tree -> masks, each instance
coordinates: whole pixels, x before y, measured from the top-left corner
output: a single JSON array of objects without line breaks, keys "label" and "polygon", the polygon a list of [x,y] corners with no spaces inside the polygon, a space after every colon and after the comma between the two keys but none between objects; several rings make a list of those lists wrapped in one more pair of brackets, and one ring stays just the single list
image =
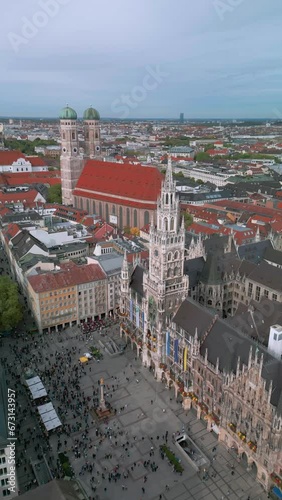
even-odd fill
[{"label": "tree", "polygon": [[199,152],[198,154],[197,152],[196,158],[195,156],[196,161],[204,162],[206,161],[210,161],[211,159],[210,155],[206,154],[208,153],[203,152]]},{"label": "tree", "polygon": [[61,184],[54,184],[48,189],[48,193],[47,200],[49,203],[57,203],[61,204],[62,202],[62,193]]},{"label": "tree", "polygon": [[19,297],[17,285],[7,276],[0,276],[0,331],[8,331],[15,327],[23,318],[22,307],[19,301]]},{"label": "tree", "polygon": [[135,236],[139,236],[140,234],[140,229],[139,231],[138,227],[132,227],[130,230],[130,234]]},{"label": "tree", "polygon": [[193,217],[190,213],[186,212],[184,212],[183,217],[184,215],[184,220],[185,228],[187,229],[193,222]]}]

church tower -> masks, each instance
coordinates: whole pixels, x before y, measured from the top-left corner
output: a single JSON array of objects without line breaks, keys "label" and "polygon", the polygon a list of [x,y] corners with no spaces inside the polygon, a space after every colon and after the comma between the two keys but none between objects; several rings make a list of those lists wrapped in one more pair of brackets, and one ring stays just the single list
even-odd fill
[{"label": "church tower", "polygon": [[[144,287],[146,291],[147,303],[146,319],[147,323],[147,328],[157,340],[155,350],[150,356],[157,370],[159,364],[165,360],[165,342],[166,328],[180,305],[188,293],[188,277],[184,275],[184,260],[185,238],[184,218],[180,224],[180,205],[176,190],[176,186],[173,180],[171,159],[169,156],[167,170],[157,207],[157,226],[151,221],[150,232],[149,259],[149,272],[144,278]],[[144,363],[149,363],[149,359],[142,359]],[[144,351],[144,358],[149,354]]]},{"label": "church tower", "polygon": [[77,114],[73,109],[67,106],[68,107],[63,108],[60,114],[61,153],[60,161],[61,171],[62,197],[63,204],[68,205],[73,205],[73,190],[74,190],[83,166],[83,158],[80,154],[79,150],[79,146],[77,124]]},{"label": "church tower", "polygon": [[85,143],[84,154],[85,157],[91,159],[99,157],[101,153],[100,138],[100,116],[97,110],[91,107],[85,111],[83,116],[84,124],[84,139]]}]

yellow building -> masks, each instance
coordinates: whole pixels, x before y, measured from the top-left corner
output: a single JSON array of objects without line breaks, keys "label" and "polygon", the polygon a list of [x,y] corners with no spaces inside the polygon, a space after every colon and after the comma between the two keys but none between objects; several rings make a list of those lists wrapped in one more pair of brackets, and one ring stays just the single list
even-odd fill
[{"label": "yellow building", "polygon": [[[95,299],[95,289],[99,290],[99,297],[102,291],[104,291],[103,295],[106,299],[107,278],[104,272],[98,264],[90,264],[79,266],[72,262],[69,262],[61,265],[59,270],[44,272],[28,277],[28,283],[27,288],[30,304],[39,329],[41,332],[61,329],[70,326],[77,324],[81,319],[80,308],[84,306],[83,311],[91,310],[90,317],[94,319],[96,316],[100,316],[107,313],[107,300],[104,301],[104,308],[102,312],[101,307],[96,311],[95,306],[97,302]],[[81,287],[84,283],[87,287],[89,284],[94,291],[89,304],[89,297],[80,293]],[[82,299],[86,304],[81,304]],[[87,317],[90,316],[86,311]]]}]

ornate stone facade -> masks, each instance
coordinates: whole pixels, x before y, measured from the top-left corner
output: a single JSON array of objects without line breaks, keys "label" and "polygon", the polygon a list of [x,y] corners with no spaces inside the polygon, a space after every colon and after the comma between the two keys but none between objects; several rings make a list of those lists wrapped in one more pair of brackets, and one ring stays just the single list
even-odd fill
[{"label": "ornate stone facade", "polygon": [[[281,439],[282,435],[282,362],[270,355],[262,345],[258,347],[251,338],[243,334],[199,303],[188,298],[188,281],[184,273],[184,229],[179,220],[179,206],[169,164],[158,205],[156,226],[151,222],[149,271],[137,265],[131,272],[125,256],[121,277],[120,310],[121,332],[136,350],[144,366],[150,368],[156,378],[175,390],[175,397],[181,397],[183,406],[186,410],[195,411],[197,417],[205,420],[209,429],[214,431],[238,461],[254,471],[259,482],[267,490],[274,480],[277,484],[282,471]],[[251,277],[244,266],[232,269],[226,261],[226,270],[231,279],[223,279],[218,283],[204,283],[213,291],[206,293],[213,300],[221,300],[222,306],[224,301],[224,290],[229,301],[229,292],[248,295]]]}]

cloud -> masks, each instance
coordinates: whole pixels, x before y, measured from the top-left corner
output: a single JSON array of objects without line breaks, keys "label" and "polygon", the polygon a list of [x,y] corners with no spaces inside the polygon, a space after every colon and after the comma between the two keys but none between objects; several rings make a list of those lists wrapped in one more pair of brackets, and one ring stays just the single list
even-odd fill
[{"label": "cloud", "polygon": [[[102,116],[111,116],[112,102],[142,83],[148,65],[159,65],[168,75],[162,85],[130,112],[136,117],[174,117],[183,111],[187,117],[210,117],[214,116],[233,117],[249,116],[250,111],[257,116],[271,116],[273,107],[277,106],[282,82],[280,52],[282,32],[282,0],[259,0],[243,1],[226,14],[222,23],[211,0],[199,0],[192,5],[185,0],[179,0],[175,5],[169,0],[144,0],[140,2],[106,0],[102,3],[85,0],[78,2],[74,0],[15,0],[7,4],[0,20],[1,91],[5,98],[1,113],[8,115],[43,115],[56,116],[60,108],[67,102],[81,110],[90,102],[100,110]],[[21,36],[23,28],[23,17],[32,23],[45,2],[61,2],[57,14],[48,18],[44,26],[15,52],[9,39],[9,32]]]}]

